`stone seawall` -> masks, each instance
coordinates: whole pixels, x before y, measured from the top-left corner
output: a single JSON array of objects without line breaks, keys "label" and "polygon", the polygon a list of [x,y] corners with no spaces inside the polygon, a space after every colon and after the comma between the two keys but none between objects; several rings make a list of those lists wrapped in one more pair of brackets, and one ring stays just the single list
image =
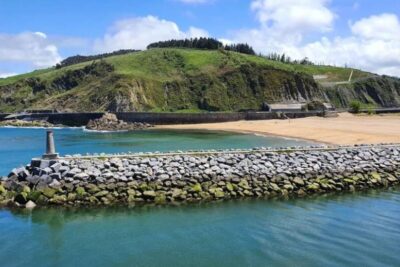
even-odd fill
[{"label": "stone seawall", "polygon": [[351,191],[393,186],[400,183],[400,145],[367,146],[326,148],[283,149],[277,150],[261,149],[245,151],[213,151],[185,153],[115,155],[91,157],[66,157],[55,160],[34,159],[26,168],[15,169],[0,183],[0,198],[3,204],[13,204],[18,206],[51,205],[76,206],[151,203],[161,204],[177,202],[193,202],[245,197],[279,197],[302,196],[332,192]]},{"label": "stone seawall", "polygon": [[[217,112],[195,113],[181,113],[167,112],[163,113],[149,112],[119,112],[115,113],[118,119],[127,122],[136,122],[163,125],[166,124],[182,124],[205,123],[210,123],[234,121],[245,120],[263,120],[276,119],[297,118],[301,118],[313,116],[323,116],[326,114],[321,111],[313,111],[303,112],[299,111],[297,112]],[[105,113],[45,113],[25,114],[18,116],[18,119],[45,120],[53,124],[61,124],[69,126],[85,126],[89,121],[101,118]],[[0,120],[5,119],[0,117]]]}]

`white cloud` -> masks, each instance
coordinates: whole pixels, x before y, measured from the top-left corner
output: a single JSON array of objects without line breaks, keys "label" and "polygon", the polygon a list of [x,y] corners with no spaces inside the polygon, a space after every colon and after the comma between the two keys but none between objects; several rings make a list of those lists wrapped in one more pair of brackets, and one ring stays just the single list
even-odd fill
[{"label": "white cloud", "polygon": [[377,39],[369,40],[353,36],[344,38],[337,37],[332,40],[324,38],[319,41],[307,44],[301,47],[294,47],[292,51],[295,54],[306,56],[312,60],[318,62],[322,61],[326,64],[330,64],[342,66],[346,64],[358,68],[381,74],[395,75],[400,77],[400,41],[389,41]]},{"label": "white cloud", "polygon": [[192,27],[186,32],[180,30],[177,24],[171,21],[160,19],[154,16],[148,16],[144,17],[139,17],[117,21],[103,38],[95,40],[94,50],[98,52],[108,52],[120,49],[145,49],[147,45],[153,42],[172,39],[176,39],[200,37],[204,37],[208,36],[207,31],[198,28]]},{"label": "white cloud", "polygon": [[374,39],[387,40],[389,41],[397,39],[398,41],[400,38],[400,24],[399,20],[397,16],[393,14],[380,14],[382,15],[377,15],[362,19],[351,25],[351,29],[354,34],[363,38],[370,39]]},{"label": "white cloud", "polygon": [[327,0],[254,0],[251,5],[252,10],[256,13],[257,18],[264,27],[268,27],[276,30],[288,32],[293,31],[297,33],[312,31],[327,31],[331,29],[335,16],[335,15],[332,11],[328,9],[327,4],[330,2]]},{"label": "white cloud", "polygon": [[24,32],[26,33],[14,34],[0,34],[0,61],[7,61],[27,63],[32,65],[35,67],[46,67],[54,65],[61,60],[61,58],[58,52],[57,46],[50,42],[45,34],[41,32]]},{"label": "white cloud", "polygon": [[296,45],[301,43],[305,34],[310,33],[317,33],[326,32],[332,29],[334,20],[336,16],[333,12],[329,10],[328,5],[330,1],[326,0],[254,0],[251,4],[251,9],[255,12],[256,17],[260,24],[258,28],[250,29],[243,29],[236,32],[232,39],[236,42],[249,42],[257,51],[265,53],[274,52],[285,52],[287,46]]},{"label": "white cloud", "polygon": [[323,36],[318,40],[310,42],[304,42],[304,37],[310,33],[323,33],[328,30],[332,29],[335,15],[328,7],[329,1],[323,0],[253,0],[251,6],[260,24],[258,28],[237,30],[228,40],[236,42],[247,42],[254,47],[256,51],[266,54],[272,52],[285,53],[291,57],[297,59],[308,57],[314,62],[342,66],[346,65],[382,74],[400,76],[400,25],[399,18],[393,14],[382,14],[364,18],[349,25],[352,35],[343,37],[339,36],[328,38]]},{"label": "white cloud", "polygon": [[185,33],[182,34],[186,36],[185,38],[205,37],[208,37],[209,35],[209,34],[206,30],[199,28],[194,27],[190,27],[188,31]]},{"label": "white cloud", "polygon": [[399,20],[396,15],[390,14],[381,14],[362,19],[350,25],[353,35],[348,37],[337,37],[332,40],[327,38],[323,38],[319,41],[307,44],[297,48],[298,51],[309,57],[313,60],[321,59],[327,63],[341,65],[345,64],[381,74],[395,75],[400,77],[400,25]]},{"label": "white cloud", "polygon": [[229,39],[228,39],[221,38],[217,40],[219,41],[224,45],[229,45],[233,44],[233,41]]},{"label": "white cloud", "polygon": [[0,71],[0,78],[5,78],[17,75],[17,73],[1,73]]}]

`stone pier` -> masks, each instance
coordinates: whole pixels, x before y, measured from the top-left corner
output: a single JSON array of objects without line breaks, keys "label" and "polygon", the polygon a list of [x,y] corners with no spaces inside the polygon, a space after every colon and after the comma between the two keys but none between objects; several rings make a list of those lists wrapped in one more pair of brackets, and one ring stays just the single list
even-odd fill
[{"label": "stone pier", "polygon": [[261,148],[250,150],[237,150],[182,152],[115,155],[79,156],[61,157],[52,159],[46,158],[35,159],[24,168],[14,169],[0,184],[0,199],[2,203],[23,206],[27,203],[43,206],[53,205],[74,206],[130,205],[147,203],[164,204],[178,202],[196,202],[249,197],[256,198],[285,197],[296,197],[333,192],[349,192],[377,188],[384,188],[397,185],[400,181],[400,145],[383,145],[342,147],[304,147],[275,149]]}]

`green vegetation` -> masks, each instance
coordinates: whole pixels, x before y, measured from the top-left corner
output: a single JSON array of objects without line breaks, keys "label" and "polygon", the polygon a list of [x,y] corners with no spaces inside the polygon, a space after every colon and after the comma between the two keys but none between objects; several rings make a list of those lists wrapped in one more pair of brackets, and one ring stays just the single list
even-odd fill
[{"label": "green vegetation", "polygon": [[206,38],[202,37],[200,38],[193,38],[189,39],[175,40],[161,41],[153,43],[147,46],[148,49],[155,48],[183,48],[198,49],[215,50],[219,49],[241,53],[252,55],[255,55],[253,48],[247,44],[240,44],[242,43],[237,44],[223,45],[223,43],[213,38]]},{"label": "green vegetation", "polygon": [[349,107],[350,105],[350,111],[354,113],[360,113],[361,111],[365,111],[369,114],[373,114],[376,112],[374,111],[377,107],[377,106],[373,104],[367,104],[363,103],[358,100],[353,100],[352,102],[351,100]]},{"label": "green vegetation", "polygon": [[141,50],[126,49],[122,49],[122,50],[115,51],[111,53],[106,53],[89,56],[84,56],[78,55],[69,57],[63,60],[58,64],[57,63],[56,68],[60,68],[71,65],[78,64],[84,62],[96,60],[117,55],[122,55],[137,52]]},{"label": "green vegetation", "polygon": [[354,100],[350,102],[350,110],[354,113],[358,113],[360,112],[362,103],[360,101]]},{"label": "green vegetation", "polygon": [[[265,102],[269,103],[293,101],[309,102],[316,100],[322,102],[331,101],[338,107],[349,106],[350,101],[356,99],[364,103],[379,106],[400,104],[399,79],[378,76],[354,69],[353,79],[355,82],[348,85],[326,86],[325,82],[333,83],[347,80],[352,69],[338,67],[288,63],[267,59],[263,57],[224,50],[201,50],[181,48],[155,48],[144,51],[106,56],[99,60],[82,62],[57,68],[50,68],[0,80],[0,112],[12,112],[27,109],[56,109],[66,111],[138,111],[183,112],[230,111],[255,109],[259,110]],[[315,81],[311,75],[322,75],[324,79]],[[381,88],[374,93],[372,88]]]}]

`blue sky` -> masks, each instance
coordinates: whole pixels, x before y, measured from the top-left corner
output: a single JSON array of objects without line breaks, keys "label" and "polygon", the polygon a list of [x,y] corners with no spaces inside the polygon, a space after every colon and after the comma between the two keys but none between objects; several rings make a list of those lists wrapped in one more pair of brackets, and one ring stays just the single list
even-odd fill
[{"label": "blue sky", "polygon": [[394,0],[231,0],[155,0],[148,1],[130,0],[88,0],[82,1],[68,0],[0,0],[0,77],[50,66],[65,57],[76,54],[92,54],[126,48],[143,49],[149,42],[164,39],[203,36],[211,36],[227,42],[249,42],[258,52],[265,53],[274,52],[285,53],[295,58],[309,57],[313,60],[327,64],[348,65],[376,72],[400,76],[400,1]]}]

